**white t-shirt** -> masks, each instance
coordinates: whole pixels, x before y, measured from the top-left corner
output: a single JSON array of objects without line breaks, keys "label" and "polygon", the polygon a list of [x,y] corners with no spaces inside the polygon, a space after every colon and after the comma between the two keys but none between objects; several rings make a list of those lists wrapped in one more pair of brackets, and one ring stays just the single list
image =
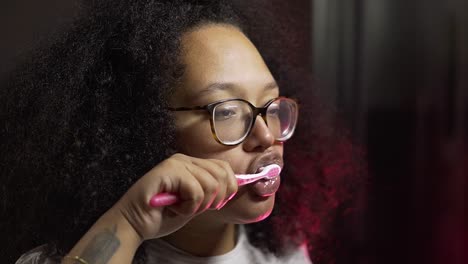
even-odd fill
[{"label": "white t-shirt", "polygon": [[[222,255],[209,257],[200,257],[194,256],[173,246],[161,239],[157,239],[146,241],[143,245],[146,251],[147,257],[146,263],[151,264],[163,263],[166,264],[177,264],[181,263],[196,264],[271,264],[279,263],[302,264],[312,264],[307,252],[305,246],[297,248],[282,256],[278,257],[271,253],[265,253],[255,247],[248,241],[245,229],[241,227],[236,245],[234,249],[227,253]],[[45,247],[45,244],[24,254],[17,260],[16,264],[54,264],[59,263],[50,259],[40,263],[39,259]]]},{"label": "white t-shirt", "polygon": [[148,263],[154,263],[177,264],[181,263],[196,264],[252,264],[262,264],[267,263],[271,264],[278,263],[303,264],[311,264],[306,247],[300,247],[290,251],[289,254],[279,257],[278,257],[271,253],[266,254],[259,249],[251,245],[247,238],[245,230],[241,226],[240,230],[238,240],[234,249],[227,253],[219,256],[203,257],[194,256],[173,246],[161,239],[156,239],[148,242],[145,247],[148,257]]}]

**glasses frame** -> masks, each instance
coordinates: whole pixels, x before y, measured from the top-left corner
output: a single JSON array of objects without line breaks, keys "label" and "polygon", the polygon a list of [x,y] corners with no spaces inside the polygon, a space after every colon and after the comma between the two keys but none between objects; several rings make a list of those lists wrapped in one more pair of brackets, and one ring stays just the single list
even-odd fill
[{"label": "glasses frame", "polygon": [[[275,101],[279,99],[283,99],[291,101],[295,104],[297,111],[299,107],[296,101],[287,97],[281,96],[270,100],[262,107],[257,107],[252,104],[248,101],[240,98],[220,100],[206,105],[201,106],[185,107],[168,107],[168,110],[175,111],[183,111],[202,110],[206,110],[210,115],[210,123],[212,134],[217,142],[223,145],[229,146],[233,146],[241,144],[250,134],[255,124],[257,115],[260,115],[268,127],[268,123],[266,117],[266,113],[269,106]],[[253,115],[251,123],[247,133],[240,139],[232,143],[225,143],[220,140],[217,135],[214,126],[214,110],[217,106],[221,104],[230,101],[241,101],[246,103],[252,110]],[[277,141],[283,142],[289,139],[293,135],[295,128],[294,127],[288,136],[280,139],[274,139]],[[296,119],[294,122],[297,124],[298,115],[296,115]]]}]

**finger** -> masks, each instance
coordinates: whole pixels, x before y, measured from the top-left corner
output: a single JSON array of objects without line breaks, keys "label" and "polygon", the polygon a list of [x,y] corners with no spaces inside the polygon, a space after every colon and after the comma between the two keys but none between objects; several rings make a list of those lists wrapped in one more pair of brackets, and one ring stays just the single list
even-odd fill
[{"label": "finger", "polygon": [[176,192],[178,196],[178,201],[176,204],[166,207],[177,214],[185,216],[190,216],[196,214],[202,205],[202,204],[205,199],[205,192],[199,181],[194,177],[187,177],[187,175],[181,175],[181,177],[177,177],[175,184],[179,188]]},{"label": "finger", "polygon": [[229,180],[229,173],[224,167],[219,164],[219,161],[209,160],[194,160],[194,164],[198,165],[208,171],[215,179],[219,185],[219,189],[217,194],[212,204],[208,209],[218,209],[224,202],[227,198],[227,187]]},{"label": "finger", "polygon": [[[215,162],[225,169],[225,172],[226,170],[228,176],[226,180],[227,180],[226,194],[225,203],[226,203],[234,197],[238,190],[238,186],[234,171],[233,172],[232,168],[228,162],[220,160],[212,160]],[[223,205],[221,207],[225,205],[223,203]]]},{"label": "finger", "polygon": [[[167,174],[172,174],[174,177],[168,177],[169,181],[165,183],[161,191],[177,193],[179,197],[178,207],[173,207],[175,211],[182,210],[182,211],[178,213],[187,214],[196,214],[206,210],[206,208],[210,207],[218,191],[219,185],[217,181],[209,172],[193,163],[194,158],[181,154],[174,154],[171,158],[164,161],[162,165]],[[201,189],[201,194],[196,192]],[[198,185],[191,181],[197,181]]]},{"label": "finger", "polygon": [[[220,183],[226,185],[226,192],[225,190],[223,201],[217,202],[221,199],[219,198],[212,204],[216,205],[210,207],[213,208],[219,207],[223,205],[234,197],[238,190],[237,180],[230,164],[226,161],[221,160],[217,159],[207,159],[197,158],[178,153],[180,154],[174,154],[174,158],[195,164],[207,170],[217,178]],[[213,171],[212,163],[218,164],[220,168],[223,172],[215,168]]]},{"label": "finger", "polygon": [[211,207],[213,203],[217,198],[218,194],[222,188],[220,183],[212,173],[208,170],[195,164],[186,164],[186,168],[199,182],[204,192],[204,198],[197,213],[199,213]]},{"label": "finger", "polygon": [[[226,182],[229,188],[229,194],[237,192],[237,181],[234,173],[229,163],[226,161],[215,159],[205,159],[192,157],[181,154],[178,158],[180,158],[191,162],[191,163],[203,168],[213,174],[216,178],[220,179],[220,182]],[[219,166],[213,166],[213,163],[217,165]]]}]

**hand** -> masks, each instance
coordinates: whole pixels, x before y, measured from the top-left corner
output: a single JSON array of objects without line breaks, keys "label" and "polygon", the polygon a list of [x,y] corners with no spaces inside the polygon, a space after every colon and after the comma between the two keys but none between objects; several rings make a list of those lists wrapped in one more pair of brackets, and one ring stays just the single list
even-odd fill
[{"label": "hand", "polygon": [[[231,167],[227,162],[213,159],[200,159],[180,154],[176,154],[162,162],[152,169],[135,183],[113,208],[126,219],[143,240],[161,237],[170,234],[182,227],[195,216],[209,209],[220,209],[228,200],[234,196],[238,188],[236,179]],[[171,206],[156,208],[150,207],[149,202],[152,196],[162,192],[178,193],[179,202]]]}]

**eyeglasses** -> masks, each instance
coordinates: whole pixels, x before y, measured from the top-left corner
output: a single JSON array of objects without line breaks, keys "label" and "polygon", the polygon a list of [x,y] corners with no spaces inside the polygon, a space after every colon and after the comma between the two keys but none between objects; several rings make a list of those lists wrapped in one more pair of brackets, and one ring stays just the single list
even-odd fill
[{"label": "eyeglasses", "polygon": [[230,99],[214,102],[203,106],[187,107],[169,108],[169,110],[176,111],[205,110],[210,114],[210,119],[211,129],[214,137],[219,143],[229,146],[237,145],[243,142],[251,132],[257,116],[260,115],[272,133],[276,141],[287,141],[293,134],[297,123],[298,113],[298,104],[292,99],[284,97],[279,97],[269,101],[262,107],[257,108],[248,101],[241,99]]}]

